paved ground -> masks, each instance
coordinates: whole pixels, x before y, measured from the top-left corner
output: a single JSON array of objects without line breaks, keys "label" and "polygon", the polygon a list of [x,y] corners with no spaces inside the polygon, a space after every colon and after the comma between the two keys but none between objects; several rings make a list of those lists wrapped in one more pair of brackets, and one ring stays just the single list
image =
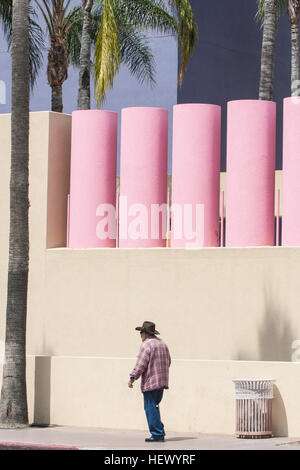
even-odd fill
[{"label": "paved ground", "polygon": [[259,440],[250,440],[238,439],[233,436],[211,435],[206,435],[194,433],[168,433],[164,443],[145,443],[143,438],[148,437],[143,431],[114,430],[95,428],[84,428],[57,426],[51,427],[30,427],[25,429],[15,430],[8,430],[0,429],[0,450],[15,449],[31,449],[35,450],[46,449],[51,449],[55,450],[61,448],[66,450],[79,449],[122,450],[140,450],[138,449],[155,450],[244,450],[248,449],[253,450],[300,450],[300,438],[275,438]]}]

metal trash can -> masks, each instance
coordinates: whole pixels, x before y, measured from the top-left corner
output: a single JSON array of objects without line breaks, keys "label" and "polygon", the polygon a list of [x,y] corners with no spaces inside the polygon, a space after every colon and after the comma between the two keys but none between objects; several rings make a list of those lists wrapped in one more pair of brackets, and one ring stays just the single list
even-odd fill
[{"label": "metal trash can", "polygon": [[236,399],[236,437],[241,438],[250,438],[255,439],[272,437],[272,411],[273,385],[276,380],[272,379],[268,380],[264,379],[237,379],[233,380],[235,385]]}]

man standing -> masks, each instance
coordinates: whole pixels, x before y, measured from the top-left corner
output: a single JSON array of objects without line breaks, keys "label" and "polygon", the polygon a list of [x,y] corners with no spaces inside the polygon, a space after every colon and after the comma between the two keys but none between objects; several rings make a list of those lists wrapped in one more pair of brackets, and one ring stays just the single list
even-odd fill
[{"label": "man standing", "polygon": [[130,380],[128,384],[129,388],[133,388],[133,382],[141,376],[141,390],[144,396],[144,407],[151,436],[144,441],[151,442],[164,441],[165,432],[164,427],[160,417],[159,404],[162,400],[164,389],[168,389],[169,373],[169,368],[171,364],[171,359],[167,345],[159,338],[155,335],[161,334],[155,328],[155,324],[146,320],[141,327],[134,328],[140,332],[142,342],[136,364],[130,375]]}]

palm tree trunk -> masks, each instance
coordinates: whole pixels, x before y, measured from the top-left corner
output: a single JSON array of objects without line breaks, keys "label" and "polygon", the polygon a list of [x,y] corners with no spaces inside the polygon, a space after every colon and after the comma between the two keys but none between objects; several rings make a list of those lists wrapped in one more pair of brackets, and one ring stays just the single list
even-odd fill
[{"label": "palm tree trunk", "polygon": [[56,86],[51,86],[51,109],[52,111],[62,113],[63,111],[63,102],[62,85],[54,85]]},{"label": "palm tree trunk", "polygon": [[10,224],[6,322],[5,357],[5,363],[3,367],[3,376],[0,405],[0,427],[22,427],[28,425],[28,417],[26,383],[26,327],[29,245],[28,214],[29,203],[28,194],[28,178],[29,152],[28,148],[29,132],[29,39],[28,0],[13,0],[12,38],[12,104],[11,127],[11,165],[10,188]]},{"label": "palm tree trunk", "polygon": [[68,60],[65,36],[59,31],[51,34],[51,45],[48,53],[47,76],[48,82],[51,88],[51,107],[52,111],[58,112],[62,113],[63,109],[63,105],[62,88],[64,82],[68,77]]},{"label": "palm tree trunk", "polygon": [[83,110],[90,109],[90,71],[91,49],[91,37],[90,33],[91,25],[91,10],[93,6],[93,0],[83,0],[82,5],[83,15],[83,25],[81,41],[80,60],[79,84],[78,97],[78,110]]},{"label": "palm tree trunk", "polygon": [[275,0],[265,0],[265,7],[262,45],[261,64],[261,70],[259,94],[259,100],[272,100],[273,98],[274,65],[275,49],[275,44],[277,16],[276,11]]},{"label": "palm tree trunk", "polygon": [[300,82],[299,59],[299,23],[291,25],[291,96],[300,96]]}]

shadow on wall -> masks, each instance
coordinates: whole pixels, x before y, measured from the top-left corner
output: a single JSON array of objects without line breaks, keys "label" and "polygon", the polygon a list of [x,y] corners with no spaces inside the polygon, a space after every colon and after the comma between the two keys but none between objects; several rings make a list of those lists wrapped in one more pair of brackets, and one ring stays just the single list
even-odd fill
[{"label": "shadow on wall", "polygon": [[276,437],[288,437],[288,423],[287,419],[285,406],[281,395],[278,388],[274,383],[274,399],[272,405],[272,428],[273,432]]},{"label": "shadow on wall", "polygon": [[292,344],[295,335],[292,327],[286,319],[287,318],[285,309],[280,304],[280,300],[278,295],[276,295],[275,288],[265,285],[264,289],[265,307],[264,317],[260,329],[258,337],[259,345],[259,360],[266,361],[284,361],[291,362],[292,350]]},{"label": "shadow on wall", "polygon": [[[265,284],[264,289],[264,295],[265,303],[263,319],[258,334],[258,345],[259,351],[258,356],[254,359],[249,357],[249,354],[242,352],[239,353],[237,359],[242,360],[275,361],[282,361],[291,362],[292,349],[291,346],[294,339],[293,328],[286,320],[285,309],[281,306],[278,294],[276,295],[277,290],[269,285]],[[288,437],[288,424],[285,406],[280,392],[275,383],[274,388],[274,395],[272,416],[273,428],[273,432],[276,437]]]},{"label": "shadow on wall", "polygon": [[36,356],[35,361],[35,373],[34,396],[34,416],[33,421],[35,425],[49,425],[50,421],[51,387],[51,356]]},{"label": "shadow on wall", "polygon": [[238,351],[235,358],[236,360],[253,361],[278,361],[291,362],[293,350],[292,349],[292,343],[295,339],[295,334],[292,327],[286,319],[287,317],[285,309],[281,306],[279,296],[276,294],[277,290],[273,287],[265,285],[264,288],[264,294],[265,304],[263,316],[261,324],[257,334],[258,348],[258,355],[253,356],[249,351],[245,350]]}]

